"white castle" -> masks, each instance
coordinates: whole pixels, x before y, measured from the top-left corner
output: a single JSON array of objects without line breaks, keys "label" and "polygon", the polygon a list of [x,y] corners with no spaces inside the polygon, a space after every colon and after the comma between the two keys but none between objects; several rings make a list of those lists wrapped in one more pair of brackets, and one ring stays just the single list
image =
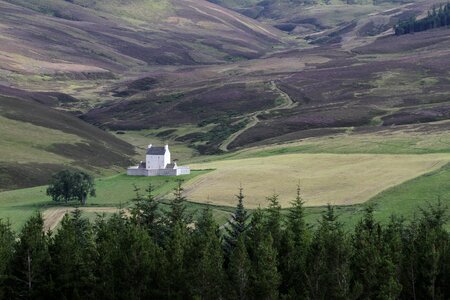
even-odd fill
[{"label": "white castle", "polygon": [[171,156],[168,145],[166,145],[163,147],[153,147],[151,143],[147,149],[146,158],[145,162],[141,161],[139,165],[130,167],[127,170],[127,175],[132,176],[172,176],[185,175],[190,174],[190,168],[185,166],[177,166],[177,161],[171,162]]}]

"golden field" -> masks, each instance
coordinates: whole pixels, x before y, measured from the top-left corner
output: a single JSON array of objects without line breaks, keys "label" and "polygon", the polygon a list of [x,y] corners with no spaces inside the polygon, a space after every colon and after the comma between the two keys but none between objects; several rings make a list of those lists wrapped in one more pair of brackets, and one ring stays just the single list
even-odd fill
[{"label": "golden field", "polygon": [[186,184],[186,190],[188,199],[195,202],[234,206],[235,202],[234,195],[242,184],[246,198],[246,207],[253,208],[259,206],[263,207],[267,204],[266,197],[275,193],[279,195],[281,205],[286,208],[295,195],[296,187],[299,182],[302,189],[302,194],[307,206],[325,205],[329,203],[336,205],[350,205],[364,202],[386,189],[400,184],[406,181],[435,170],[450,162],[450,154],[401,155],[379,154],[290,154],[265,157],[231,160],[225,160],[190,165],[194,169],[215,169],[213,171],[193,179]]}]

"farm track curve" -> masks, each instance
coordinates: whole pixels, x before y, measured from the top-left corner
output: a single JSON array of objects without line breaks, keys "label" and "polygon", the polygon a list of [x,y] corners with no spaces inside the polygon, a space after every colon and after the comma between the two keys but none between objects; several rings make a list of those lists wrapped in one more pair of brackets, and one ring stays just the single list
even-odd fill
[{"label": "farm track curve", "polygon": [[259,115],[263,114],[267,114],[277,110],[284,110],[293,108],[297,105],[288,94],[280,89],[277,85],[275,81],[270,81],[270,89],[273,91],[278,93],[283,100],[281,104],[276,106],[269,109],[257,111],[247,115],[243,117],[247,122],[245,127],[229,136],[220,146],[219,149],[226,152],[229,151],[228,147],[236,138],[244,132],[251,128],[255,126],[259,123]]}]

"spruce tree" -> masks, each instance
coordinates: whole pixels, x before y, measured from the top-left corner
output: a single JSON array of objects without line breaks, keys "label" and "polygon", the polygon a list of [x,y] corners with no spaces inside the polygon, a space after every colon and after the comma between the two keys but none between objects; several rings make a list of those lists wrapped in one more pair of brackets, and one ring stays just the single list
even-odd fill
[{"label": "spruce tree", "polygon": [[10,224],[0,219],[0,299],[4,299],[8,293],[6,285],[8,279],[10,275],[11,270],[11,262],[14,254],[15,238],[14,233],[12,232]]},{"label": "spruce tree", "polygon": [[165,269],[162,251],[150,237],[147,230],[126,220],[123,215],[114,214],[108,221],[102,218],[97,220],[95,228],[97,249],[98,253],[96,265],[97,274],[96,291],[97,298],[102,299],[145,299],[155,297],[161,294],[161,290],[163,286],[164,273]]},{"label": "spruce tree", "polygon": [[240,299],[246,299],[250,297],[248,297],[250,285],[250,280],[251,264],[245,244],[245,239],[242,234],[238,239],[236,246],[233,250],[231,254],[228,268],[228,272],[231,284],[229,288],[233,291],[233,298]]},{"label": "spruce tree", "polygon": [[172,225],[171,235],[167,241],[166,240],[165,250],[167,265],[167,271],[166,294],[169,298],[181,298],[188,297],[189,288],[188,287],[189,277],[188,269],[189,255],[191,252],[191,241],[189,232],[185,224],[178,222]]},{"label": "spruce tree", "polygon": [[170,209],[167,215],[167,221],[170,228],[180,223],[186,225],[192,222],[192,216],[186,213],[186,198],[183,194],[184,190],[182,186],[182,182],[183,181],[179,180],[173,192],[174,196],[170,203]]},{"label": "spruce tree", "polygon": [[283,293],[290,295],[294,298],[300,297],[306,290],[305,278],[304,278],[307,253],[310,241],[310,234],[305,221],[304,202],[301,196],[301,190],[299,185],[297,188],[296,198],[291,203],[291,207],[288,209],[286,227],[281,241],[280,260],[280,269],[283,279],[281,288]]},{"label": "spruce tree", "polygon": [[45,295],[52,293],[50,275],[50,264],[51,260],[48,248],[48,237],[44,230],[44,221],[40,213],[35,213],[26,223],[20,233],[18,242],[16,244],[14,257],[12,263],[12,276],[13,298],[22,298],[27,297],[31,299],[37,299]]},{"label": "spruce tree", "polygon": [[389,249],[389,245],[385,242],[384,231],[380,223],[376,222],[373,214],[374,208],[370,205],[366,210],[365,214],[361,221],[357,224],[352,238],[353,254],[351,259],[352,279],[352,291],[355,296],[369,299],[386,297],[393,299],[399,296],[401,289],[396,262]]},{"label": "spruce tree", "polygon": [[448,285],[449,279],[449,264],[450,238],[448,232],[443,228],[447,221],[446,208],[440,201],[435,205],[428,205],[427,209],[422,209],[420,218],[410,226],[408,238],[405,242],[405,247],[407,251],[405,255],[405,261],[403,265],[403,270],[409,274],[409,281],[405,284],[410,292],[406,295],[416,299],[448,299],[450,296],[450,291]]},{"label": "spruce tree", "polygon": [[265,221],[266,231],[270,232],[273,239],[273,245],[279,250],[282,233],[282,227],[281,206],[278,199],[280,197],[276,194],[274,194],[266,199],[270,203],[266,211],[267,216]]},{"label": "spruce tree", "polygon": [[309,246],[305,274],[305,278],[308,298],[317,299],[349,299],[349,289],[350,273],[349,268],[350,248],[348,243],[341,223],[339,222],[332,206],[328,205],[327,210],[323,215],[318,228],[315,233]]},{"label": "spruce tree", "polygon": [[240,237],[248,228],[247,219],[248,221],[249,216],[247,212],[244,207],[244,199],[243,188],[241,187],[238,194],[236,197],[238,201],[235,211],[232,215],[226,226],[225,225],[226,234],[224,237],[224,248],[226,256],[228,257],[236,246],[237,242]]},{"label": "spruce tree", "polygon": [[133,200],[133,206],[130,210],[131,214],[131,218],[134,223],[147,229],[152,237],[159,241],[161,237],[161,216],[159,212],[159,202],[154,194],[154,186],[150,183],[146,189],[146,195],[144,198],[140,193],[139,188],[135,186],[136,197]]},{"label": "spruce tree", "polygon": [[277,299],[279,295],[279,288],[281,280],[281,277],[278,271],[277,252],[273,245],[273,240],[270,233],[264,235],[262,241],[257,246],[254,253],[254,260],[252,261],[251,280],[251,291],[254,299]]},{"label": "spruce tree", "polygon": [[81,212],[77,209],[71,217],[67,213],[61,222],[61,226],[52,240],[49,247],[52,259],[52,275],[55,285],[55,292],[58,297],[77,298],[75,297],[92,298],[95,282],[94,272],[95,268],[96,252],[92,229],[88,220],[81,217]]},{"label": "spruce tree", "polygon": [[190,280],[193,284],[193,295],[198,296],[203,299],[218,299],[222,298],[222,291],[224,284],[225,277],[223,267],[223,255],[219,231],[219,227],[214,220],[211,210],[208,206],[203,212],[197,224],[193,239],[193,245],[191,255],[195,260],[190,266],[192,273]]}]

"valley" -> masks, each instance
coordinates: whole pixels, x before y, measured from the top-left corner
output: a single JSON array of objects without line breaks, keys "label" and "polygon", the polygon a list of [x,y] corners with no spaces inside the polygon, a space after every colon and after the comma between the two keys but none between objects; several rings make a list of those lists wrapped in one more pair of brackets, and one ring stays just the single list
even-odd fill
[{"label": "valley", "polygon": [[[311,5],[286,1],[208,1],[195,0],[71,1],[49,0],[42,1],[2,0],[0,4],[0,192],[1,219],[20,215],[17,227],[35,210],[54,209],[43,188],[53,173],[66,168],[82,169],[98,177],[98,198],[92,198],[90,216],[95,217],[95,207],[108,213],[129,205],[133,195],[133,182],[145,187],[145,178],[129,180],[120,175],[128,165],[140,160],[148,143],[169,143],[176,157],[200,171],[186,179],[185,188],[193,209],[211,204],[218,219],[225,224],[239,184],[245,188],[249,209],[267,205],[265,197],[278,192],[283,207],[287,207],[300,180],[310,219],[313,223],[327,203],[335,204],[352,223],[358,217],[364,203],[377,202],[380,209],[380,218],[386,220],[389,213],[409,214],[425,202],[441,198],[448,204],[448,167],[450,151],[450,30],[443,28],[407,35],[393,36],[393,25],[414,15],[423,17],[436,1],[420,1],[346,4],[341,1],[316,1]],[[166,201],[175,181],[161,182],[157,179],[161,195]],[[57,220],[65,209],[56,207]],[[404,204],[395,204],[394,196]]]}]

